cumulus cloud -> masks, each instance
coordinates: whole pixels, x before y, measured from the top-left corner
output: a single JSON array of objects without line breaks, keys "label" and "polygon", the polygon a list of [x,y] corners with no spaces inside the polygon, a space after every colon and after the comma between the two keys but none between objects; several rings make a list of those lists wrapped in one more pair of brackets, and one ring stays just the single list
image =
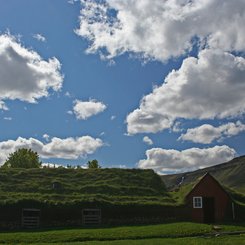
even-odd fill
[{"label": "cumulus cloud", "polygon": [[208,119],[234,117],[245,112],[243,95],[245,87],[245,59],[236,55],[245,50],[245,33],[242,28],[245,18],[245,6],[243,0],[232,1],[226,0],[222,1],[216,0],[183,0],[169,1],[147,0],[136,1],[130,0],[105,0],[99,1],[81,0],[80,24],[75,33],[91,41],[87,53],[99,53],[102,58],[112,58],[126,52],[132,52],[144,58],[165,61],[173,57],[178,57],[189,52],[196,43],[200,51],[197,58],[191,57],[185,59],[180,69],[169,74],[165,80],[163,85],[154,89],[152,93],[143,98],[138,109],[129,114],[126,121],[128,125],[127,129],[129,134],[156,132],[172,127],[175,131],[176,119],[180,118],[189,119]]},{"label": "cumulus cloud", "polygon": [[147,136],[146,135],[143,139],[143,142],[149,145],[152,145],[153,143],[153,141]]},{"label": "cumulus cloud", "polygon": [[243,131],[245,131],[245,124],[244,124],[239,121],[235,122],[237,123],[229,123],[222,125],[218,127],[215,127],[209,124],[205,124],[195,128],[188,129],[186,133],[181,135],[179,138],[179,140],[191,141],[196,143],[209,144],[213,142],[215,140],[220,140],[224,138],[233,136],[238,134]]},{"label": "cumulus cloud", "polygon": [[74,138],[71,137],[63,139],[55,137],[51,139],[49,143],[44,143],[34,138],[25,139],[27,138],[18,137],[16,140],[9,140],[0,142],[0,164],[3,164],[7,158],[9,154],[21,148],[29,148],[37,152],[41,158],[47,158],[45,159],[52,158],[73,159],[77,159],[80,157],[85,157],[89,154],[93,154],[96,150],[104,145],[103,141],[98,138],[93,138],[90,136],[84,136],[80,137]]},{"label": "cumulus cloud", "polygon": [[84,120],[85,120],[92,116],[102,112],[106,109],[106,105],[101,102],[99,102],[95,100],[85,101],[75,100],[73,109],[74,113],[75,114],[77,119]]},{"label": "cumulus cloud", "polygon": [[61,89],[63,81],[63,77],[60,72],[61,66],[60,62],[56,58],[52,58],[46,61],[37,53],[34,51],[26,48],[21,45],[19,41],[9,34],[0,35],[0,109],[7,109],[3,101],[6,100],[13,100],[17,99],[31,103],[34,103],[42,97],[48,97],[50,89],[57,91]]},{"label": "cumulus cloud", "polygon": [[146,151],[146,157],[148,158],[139,161],[138,166],[139,168],[148,169],[152,169],[160,173],[163,173],[171,171],[174,172],[181,172],[193,170],[207,167],[228,161],[234,158],[236,153],[235,150],[225,145],[221,146],[214,146],[216,147],[202,149],[198,148],[192,148],[181,151],[171,149],[153,148]]},{"label": "cumulus cloud", "polygon": [[154,88],[152,93],[143,97],[139,108],[128,115],[126,120],[128,133],[133,134],[147,132],[151,132],[155,133],[164,129],[172,127],[176,119],[180,118],[189,119],[209,119],[235,117],[245,112],[245,99],[244,95],[245,89],[245,59],[220,50],[206,49],[200,52],[197,58],[189,57],[184,60],[179,70],[174,70],[166,77],[162,86]]},{"label": "cumulus cloud", "polygon": [[80,36],[84,37],[90,41],[90,45],[86,52],[91,53],[98,52],[102,54],[102,58],[112,58],[126,52],[133,52],[147,58],[153,58],[161,61],[165,61],[172,57],[177,57],[184,54],[192,49],[193,45],[193,40],[199,40],[201,44],[214,48],[218,48],[226,51],[237,50],[241,51],[245,49],[245,34],[243,30],[243,26],[245,22],[245,9],[244,0],[238,0],[234,1],[226,0],[195,0],[191,1],[187,0],[166,1],[152,0],[142,0],[138,1],[130,0],[104,0],[100,1],[86,0],[81,0],[80,25],[76,32]]},{"label": "cumulus cloud", "polygon": [[38,41],[45,42],[46,40],[46,39],[43,35],[39,34],[34,34],[33,37],[34,38],[38,40]]}]

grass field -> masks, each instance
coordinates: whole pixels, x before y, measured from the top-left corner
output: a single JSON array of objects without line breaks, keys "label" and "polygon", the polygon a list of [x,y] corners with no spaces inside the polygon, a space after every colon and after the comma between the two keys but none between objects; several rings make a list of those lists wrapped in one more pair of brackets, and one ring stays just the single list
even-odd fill
[{"label": "grass field", "polygon": [[[68,244],[70,245],[75,244],[123,244],[164,244],[163,241],[167,244],[191,244],[208,244],[204,241],[220,241],[220,244],[235,244],[233,239],[237,240],[237,244],[243,244],[239,241],[244,240],[244,236],[230,236],[214,238],[200,238],[194,237],[204,234],[214,234],[214,232],[211,225],[191,223],[184,222],[186,223],[176,223],[142,226],[130,226],[106,228],[88,229],[83,228],[79,229],[54,230],[29,232],[4,232],[0,233],[0,244]],[[245,231],[245,226],[229,225],[222,225],[222,231],[234,231],[241,230]],[[233,241],[233,243],[224,243],[224,241]]]},{"label": "grass field", "polygon": [[[186,244],[191,245],[240,245],[244,244],[245,239],[245,235],[238,235],[234,236],[227,236],[215,237],[201,238],[197,237],[185,238],[164,238],[136,240],[128,240],[106,241],[101,241],[83,242],[59,243],[59,245],[166,245],[182,245]],[[58,245],[55,243],[47,243],[39,244],[41,243],[32,245]]]}]

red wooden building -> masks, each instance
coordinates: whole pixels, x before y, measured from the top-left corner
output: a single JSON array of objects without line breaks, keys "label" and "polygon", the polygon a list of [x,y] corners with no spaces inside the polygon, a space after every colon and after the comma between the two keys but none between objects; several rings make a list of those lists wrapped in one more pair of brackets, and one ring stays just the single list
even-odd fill
[{"label": "red wooden building", "polygon": [[228,217],[232,215],[232,209],[233,205],[232,200],[229,195],[220,184],[213,176],[208,173],[207,172],[186,196],[187,205],[191,210],[191,214],[192,220],[196,222],[211,223],[219,222],[224,221]]}]

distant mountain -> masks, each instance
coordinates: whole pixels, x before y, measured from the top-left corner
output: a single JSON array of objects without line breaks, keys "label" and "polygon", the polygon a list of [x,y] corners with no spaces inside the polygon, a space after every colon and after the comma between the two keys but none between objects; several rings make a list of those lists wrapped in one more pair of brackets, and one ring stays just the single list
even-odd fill
[{"label": "distant mountain", "polygon": [[175,189],[179,185],[183,186],[184,185],[189,185],[196,182],[199,177],[203,176],[207,172],[214,176],[223,186],[230,188],[242,193],[245,193],[245,156],[235,158],[228,162],[220,164],[210,167],[198,170],[191,172],[182,173],[178,174],[168,175],[161,176],[161,177],[165,184],[168,190]]}]

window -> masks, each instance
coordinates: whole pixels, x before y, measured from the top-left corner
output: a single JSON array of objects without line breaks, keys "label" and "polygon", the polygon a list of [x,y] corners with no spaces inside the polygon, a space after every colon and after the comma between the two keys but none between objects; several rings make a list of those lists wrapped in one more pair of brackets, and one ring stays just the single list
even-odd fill
[{"label": "window", "polygon": [[193,197],[193,208],[202,208],[202,197]]}]

